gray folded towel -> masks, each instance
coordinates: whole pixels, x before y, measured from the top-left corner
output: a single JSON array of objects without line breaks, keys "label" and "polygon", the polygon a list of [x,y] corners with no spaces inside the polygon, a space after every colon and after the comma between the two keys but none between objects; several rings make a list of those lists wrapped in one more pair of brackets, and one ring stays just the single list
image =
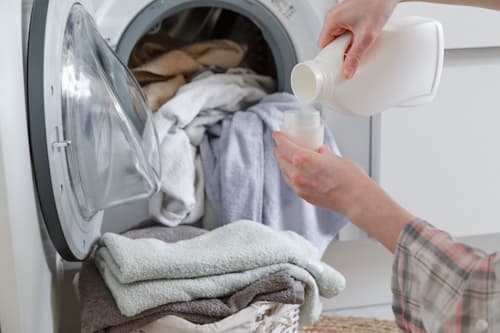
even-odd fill
[{"label": "gray folded towel", "polygon": [[103,235],[96,256],[96,263],[122,314],[129,316],[133,316],[143,311],[171,302],[189,301],[200,298],[212,298],[230,294],[267,275],[283,271],[306,284],[304,304],[301,309],[301,318],[305,324],[318,320],[321,310],[320,294],[326,297],[334,297],[345,287],[345,280],[342,275],[326,264],[321,262],[321,257],[316,248],[300,236],[292,232],[280,232],[252,221],[238,221],[194,238],[174,243],[167,243],[153,239],[132,240],[122,236],[108,233]]},{"label": "gray folded towel", "polygon": [[[232,315],[252,303],[260,301],[266,301],[287,304],[302,304],[304,300],[304,289],[301,283],[291,278],[288,274],[283,272],[268,276],[256,281],[245,288],[225,298],[204,299],[163,305],[143,312],[135,316],[129,317],[123,316],[117,307],[112,295],[106,286],[95,266],[94,260],[92,259],[83,264],[78,284],[81,301],[81,333],[105,332],[112,333],[127,333],[144,326],[167,315],[172,315],[180,317],[197,324],[206,324],[215,322]],[[180,226],[175,228],[153,227],[128,231],[123,235],[132,239],[150,238],[157,239],[167,242],[173,242],[195,237],[207,232],[204,230],[187,226]]]}]

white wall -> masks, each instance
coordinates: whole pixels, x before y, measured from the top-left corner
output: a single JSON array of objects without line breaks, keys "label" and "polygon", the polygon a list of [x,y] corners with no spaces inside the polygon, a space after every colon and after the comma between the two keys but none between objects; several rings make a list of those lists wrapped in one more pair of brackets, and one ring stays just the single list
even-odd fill
[{"label": "white wall", "polygon": [[441,86],[435,101],[431,104],[412,109],[402,109],[389,111],[382,115],[381,124],[380,184],[398,201],[412,212],[427,219],[437,226],[459,236],[500,232],[500,82],[500,48],[480,49],[447,51]]},{"label": "white wall", "polygon": [[447,49],[470,48],[475,48],[496,46],[500,46],[500,34],[496,33],[500,30],[500,13],[496,11],[474,7],[466,6],[457,6],[437,4],[432,4],[420,2],[408,2],[399,4],[395,10],[394,17],[413,16],[422,16],[437,19],[442,23],[445,37],[445,46]]},{"label": "white wall", "polygon": [[396,8],[395,17],[417,15],[436,18],[443,23],[446,50],[443,76],[437,97],[433,103],[415,108],[390,110],[380,116],[379,120],[381,125],[377,133],[380,140],[380,154],[375,165],[378,169],[380,184],[398,201],[415,214],[427,219],[432,223],[458,236],[493,233],[500,231],[500,129],[500,33],[500,12],[470,7],[441,5],[415,2],[401,4]]}]

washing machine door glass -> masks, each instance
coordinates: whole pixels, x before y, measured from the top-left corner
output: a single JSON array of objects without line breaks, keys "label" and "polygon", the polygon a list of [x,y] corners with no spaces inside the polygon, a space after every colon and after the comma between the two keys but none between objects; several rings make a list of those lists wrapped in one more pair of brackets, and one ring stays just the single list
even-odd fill
[{"label": "washing machine door glass", "polygon": [[57,250],[66,260],[83,260],[87,258],[100,235],[104,210],[110,207],[146,198],[158,191],[160,170],[159,146],[150,110],[141,89],[126,66],[121,62],[98,31],[92,16],[92,2],[88,0],[34,0],[32,9],[27,48],[27,90],[30,145],[34,176],[41,216]]},{"label": "washing machine door glass", "polygon": [[64,124],[64,137],[71,142],[66,149],[71,180],[82,214],[87,218],[106,208],[148,197],[157,191],[159,186],[159,163],[157,137],[151,119],[151,114],[144,97],[135,80],[128,70],[118,59],[105,41],[98,32],[92,18],[81,5],[73,5],[67,21],[62,52],[63,61],[61,71],[62,108]]}]

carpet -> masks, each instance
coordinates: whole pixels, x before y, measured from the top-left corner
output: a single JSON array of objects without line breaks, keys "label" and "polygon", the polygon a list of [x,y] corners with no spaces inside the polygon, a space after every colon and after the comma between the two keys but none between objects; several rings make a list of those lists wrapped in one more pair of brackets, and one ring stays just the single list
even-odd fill
[{"label": "carpet", "polygon": [[399,331],[395,323],[392,321],[383,320],[371,318],[349,317],[329,316],[322,316],[320,320],[315,325],[308,327],[303,327],[298,331],[301,333],[375,333],[398,333]]}]

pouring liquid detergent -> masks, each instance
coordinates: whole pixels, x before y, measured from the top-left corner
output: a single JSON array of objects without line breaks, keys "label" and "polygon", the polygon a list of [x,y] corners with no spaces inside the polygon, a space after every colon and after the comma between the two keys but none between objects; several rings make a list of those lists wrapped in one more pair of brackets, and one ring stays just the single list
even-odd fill
[{"label": "pouring liquid detergent", "polygon": [[[438,21],[417,17],[408,17],[389,21],[379,36],[362,58],[355,76],[346,80],[343,75],[344,54],[351,38],[350,32],[339,37],[321,51],[316,58],[296,65],[291,74],[292,90],[303,106],[319,103],[332,107],[335,111],[354,116],[371,116],[393,107],[406,107],[419,105],[432,101],[439,85],[443,65],[444,45],[442,26]],[[306,148],[313,149],[319,148],[323,142],[323,128],[319,113],[310,106],[302,110],[285,114],[282,130],[296,143]]]},{"label": "pouring liquid detergent", "polygon": [[284,113],[284,120],[281,129],[293,142],[305,148],[315,150],[319,148],[324,143],[324,126],[321,122],[321,113],[310,106],[304,106],[302,110],[296,111],[289,111]]}]

